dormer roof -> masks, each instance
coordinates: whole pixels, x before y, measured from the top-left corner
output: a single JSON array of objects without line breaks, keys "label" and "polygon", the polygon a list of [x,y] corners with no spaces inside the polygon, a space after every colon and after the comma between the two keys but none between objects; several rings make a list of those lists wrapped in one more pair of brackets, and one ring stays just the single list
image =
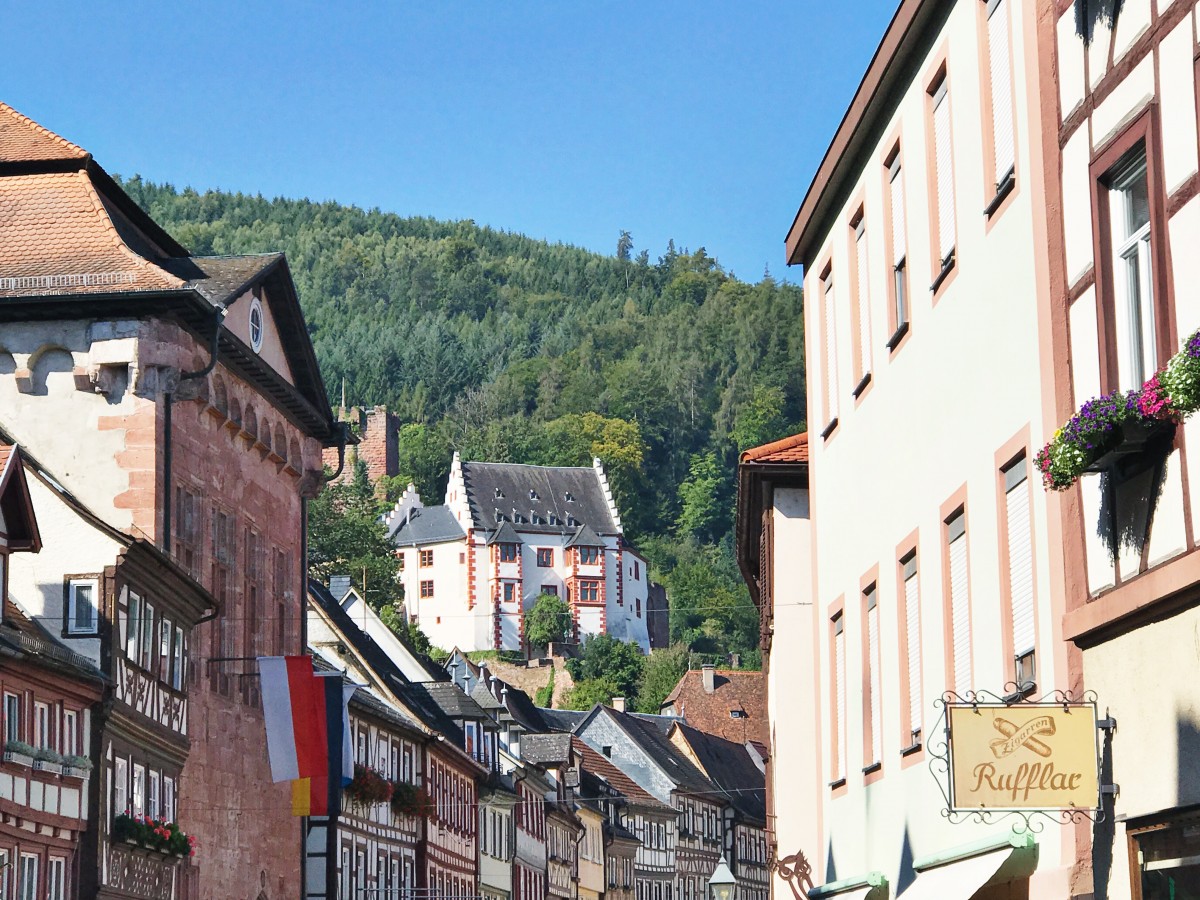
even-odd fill
[{"label": "dormer roof", "polygon": [[603,548],[605,545],[591,528],[586,524],[579,527],[566,543],[565,546],[570,547],[596,547]]},{"label": "dormer roof", "polygon": [[[19,448],[10,444],[0,443],[0,520],[7,535],[7,546],[10,551],[27,551],[38,552],[41,548],[41,539]],[[0,579],[0,589],[4,581]]]},{"label": "dormer roof", "polygon": [[506,521],[502,523],[498,529],[490,536],[487,542],[489,544],[518,544],[522,543],[522,539],[512,524]]}]

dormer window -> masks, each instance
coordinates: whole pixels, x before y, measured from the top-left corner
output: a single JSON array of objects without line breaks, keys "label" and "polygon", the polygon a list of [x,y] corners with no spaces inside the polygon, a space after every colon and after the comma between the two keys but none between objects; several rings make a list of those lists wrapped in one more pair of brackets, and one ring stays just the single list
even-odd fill
[{"label": "dormer window", "polygon": [[576,527],[578,524],[578,522],[573,515],[568,515],[566,521],[566,525],[569,527]]},{"label": "dormer window", "polygon": [[512,516],[512,522],[519,524],[525,524],[525,517],[514,509]]},{"label": "dormer window", "polygon": [[532,509],[530,512],[530,521],[532,524],[539,525],[544,524],[542,517],[534,511]]},{"label": "dormer window", "polygon": [[502,490],[498,486],[494,490],[494,499],[501,499],[505,496]]},{"label": "dormer window", "polygon": [[263,345],[265,330],[265,320],[263,308],[260,300],[256,297],[251,301],[249,312],[249,334],[251,346],[255,353],[259,353]]},{"label": "dormer window", "polygon": [[507,519],[506,515],[501,511],[499,509],[495,509],[494,512],[496,522],[500,523],[506,521]]},{"label": "dormer window", "polygon": [[538,500],[539,496],[535,489],[530,489],[529,494],[529,500]]},{"label": "dormer window", "polygon": [[549,525],[553,526],[557,526],[559,524],[559,520],[556,514],[549,512],[548,515],[548,521]]},{"label": "dormer window", "polygon": [[567,491],[568,492],[564,492],[564,502],[574,502],[574,498],[571,492]]}]

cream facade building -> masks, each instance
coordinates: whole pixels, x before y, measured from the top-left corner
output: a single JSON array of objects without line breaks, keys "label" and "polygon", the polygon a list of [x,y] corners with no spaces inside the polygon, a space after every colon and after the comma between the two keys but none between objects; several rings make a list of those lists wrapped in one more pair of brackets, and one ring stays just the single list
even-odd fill
[{"label": "cream facade building", "polygon": [[443,505],[426,506],[411,484],[385,521],[401,561],[406,610],[436,646],[474,650],[525,650],[524,613],[544,592],[566,599],[573,612],[575,640],[603,633],[638,644],[644,653],[649,651],[648,602],[650,583],[646,562],[624,539],[621,518],[599,459],[590,467],[552,467],[462,461],[454,454]]},{"label": "cream facade building", "polygon": [[[1197,635],[1200,582],[1192,523],[1200,503],[1189,483],[1188,448],[1200,424],[1160,428],[1143,444],[1129,439],[1064,492],[1046,491],[1034,461],[1039,450],[1090,397],[1140,388],[1199,327],[1200,155],[1197,124],[1200,17],[1195,2],[1029,0],[902,1],[788,232],[788,262],[805,268],[810,433],[744,454],[739,492],[738,555],[762,613],[770,708],[775,890],[785,897],[1182,897],[1200,882],[1195,812],[1200,804]],[[955,821],[935,776],[945,727],[935,700],[982,691],[1016,703],[1056,692],[1097,699],[1098,815],[1055,818],[1039,832],[1021,831],[1021,818]]]}]

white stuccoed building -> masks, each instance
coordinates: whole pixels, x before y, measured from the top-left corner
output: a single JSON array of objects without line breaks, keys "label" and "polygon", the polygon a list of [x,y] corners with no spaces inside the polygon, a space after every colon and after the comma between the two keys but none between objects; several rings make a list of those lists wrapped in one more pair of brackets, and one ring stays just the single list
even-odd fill
[{"label": "white stuccoed building", "polygon": [[455,453],[443,505],[427,507],[411,484],[384,522],[401,560],[406,610],[435,645],[470,650],[524,650],[524,613],[543,592],[560,596],[572,606],[577,640],[603,633],[637,644],[648,653],[647,604],[649,581],[645,559],[625,542],[619,513],[599,459],[590,467],[549,467],[501,463],[463,462]]}]

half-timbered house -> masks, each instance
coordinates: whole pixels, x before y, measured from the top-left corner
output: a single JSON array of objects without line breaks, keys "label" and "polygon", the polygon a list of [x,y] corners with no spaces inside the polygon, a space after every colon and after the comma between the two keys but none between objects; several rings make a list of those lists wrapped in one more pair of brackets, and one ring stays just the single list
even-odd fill
[{"label": "half-timbered house", "polygon": [[0,897],[61,899],[78,895],[81,837],[90,820],[89,786],[91,765],[87,749],[92,735],[92,712],[102,693],[103,677],[91,662],[65,648],[50,631],[10,600],[6,589],[12,561],[39,553],[43,546],[20,450],[0,441],[0,598],[3,602],[3,620],[0,624],[0,695],[3,699],[4,754],[0,767]]}]

